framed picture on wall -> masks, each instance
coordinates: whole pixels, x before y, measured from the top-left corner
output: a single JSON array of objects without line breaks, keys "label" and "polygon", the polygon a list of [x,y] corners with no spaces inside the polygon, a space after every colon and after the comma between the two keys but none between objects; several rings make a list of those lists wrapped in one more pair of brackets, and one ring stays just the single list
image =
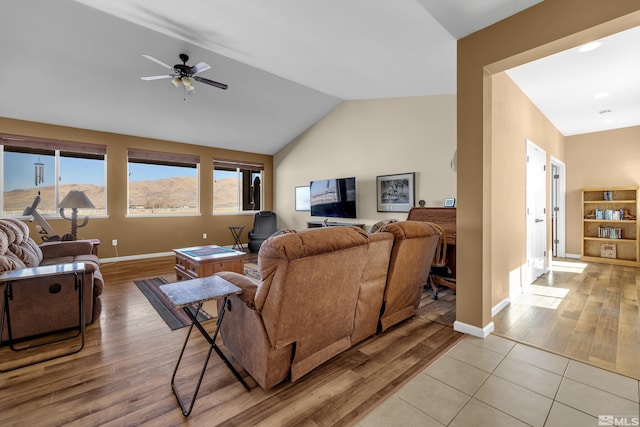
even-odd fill
[{"label": "framed picture on wall", "polygon": [[296,186],[295,189],[295,211],[310,211],[310,186]]},{"label": "framed picture on wall", "polygon": [[377,212],[408,212],[414,205],[415,189],[414,185],[415,173],[402,173],[404,174],[385,175],[376,177],[377,199]]}]

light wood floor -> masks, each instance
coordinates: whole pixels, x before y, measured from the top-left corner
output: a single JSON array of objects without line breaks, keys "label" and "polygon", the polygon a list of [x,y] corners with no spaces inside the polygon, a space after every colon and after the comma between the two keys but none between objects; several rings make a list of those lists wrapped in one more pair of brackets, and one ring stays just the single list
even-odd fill
[{"label": "light wood floor", "polygon": [[[229,425],[303,425],[307,426],[352,425],[455,344],[463,336],[447,326],[455,316],[455,297],[444,289],[439,301],[432,301],[426,291],[419,315],[380,335],[366,340],[331,360],[294,384],[287,382],[265,392],[247,377],[252,389],[248,393],[214,355],[211,360],[192,414],[186,419],[180,411],[170,388],[170,378],[188,328],[170,331],[132,281],[137,278],[171,275],[174,260],[169,258],[163,260],[124,262],[101,266],[106,283],[102,297],[103,311],[99,322],[88,327],[86,347],[80,353],[0,374],[0,426],[47,425],[83,426],[92,425],[110,426]],[[200,337],[197,354],[188,356],[187,360],[193,362],[188,370],[195,378],[201,362],[195,356],[203,356],[207,345]],[[25,354],[13,353],[4,345],[0,350],[0,364],[6,364]]]},{"label": "light wood floor", "polygon": [[580,361],[640,380],[640,313],[639,308],[640,284],[640,269],[636,268],[561,259],[556,259],[553,263],[552,271],[540,277],[520,300],[501,311],[494,319],[496,334],[529,344]]}]

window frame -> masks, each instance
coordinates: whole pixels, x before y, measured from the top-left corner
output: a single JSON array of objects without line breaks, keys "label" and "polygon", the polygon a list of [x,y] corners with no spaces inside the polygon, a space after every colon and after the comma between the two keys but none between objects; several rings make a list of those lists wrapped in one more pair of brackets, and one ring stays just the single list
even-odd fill
[{"label": "window frame", "polygon": [[[263,184],[264,180],[264,164],[260,163],[225,159],[213,159],[212,185],[212,215],[230,215],[253,214],[262,210],[264,201],[264,185],[260,186],[260,190],[259,194],[260,204],[256,209],[244,209],[246,205],[250,204],[251,194],[244,195],[248,188],[250,192],[253,185],[253,175],[259,172],[260,183]],[[235,171],[236,175],[236,197],[235,210],[217,210],[215,203],[216,198],[215,195],[216,190],[215,175],[217,170]],[[247,181],[247,174],[249,178]]]},{"label": "window frame", "polygon": [[[3,172],[6,152],[14,152],[28,154],[30,150],[35,152],[40,150],[51,153],[54,163],[54,180],[53,184],[54,190],[54,213],[39,213],[45,218],[62,218],[57,207],[63,196],[60,192],[61,182],[61,171],[60,161],[61,157],[73,157],[81,159],[85,158],[95,160],[101,159],[103,163],[103,175],[104,197],[103,202],[104,208],[99,212],[83,212],[84,215],[93,218],[108,217],[107,194],[107,145],[72,141],[50,139],[4,134],[0,134],[0,162]],[[4,188],[4,172],[0,176],[0,186],[3,190],[3,196],[0,200],[0,211],[4,215],[15,218],[26,218],[30,217],[22,214],[13,215],[5,213]],[[5,150],[5,147],[10,147],[14,150]]]},{"label": "window frame", "polygon": [[[134,148],[127,149],[127,186],[126,213],[125,217],[133,217],[137,218],[144,217],[176,217],[197,216],[201,215],[200,202],[200,156],[196,155],[167,152],[163,152]],[[130,163],[146,164],[150,165],[183,167],[195,169],[196,188],[195,201],[195,212],[171,213],[167,212],[161,213],[146,212],[136,213],[131,211],[130,194]]]}]

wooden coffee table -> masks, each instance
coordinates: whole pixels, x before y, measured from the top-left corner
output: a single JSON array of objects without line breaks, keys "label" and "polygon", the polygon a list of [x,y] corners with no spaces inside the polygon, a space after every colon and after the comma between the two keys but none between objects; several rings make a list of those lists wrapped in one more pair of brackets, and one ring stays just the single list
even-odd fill
[{"label": "wooden coffee table", "polygon": [[176,249],[174,249],[176,260],[175,269],[177,280],[188,280],[210,276],[221,271],[232,271],[240,274],[244,274],[244,260],[245,252],[234,250],[230,248],[211,245]]}]

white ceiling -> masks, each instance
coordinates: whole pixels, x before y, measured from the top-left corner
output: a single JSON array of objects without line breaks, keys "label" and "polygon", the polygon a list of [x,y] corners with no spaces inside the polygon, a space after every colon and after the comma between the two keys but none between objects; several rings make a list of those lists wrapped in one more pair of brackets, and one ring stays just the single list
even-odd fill
[{"label": "white ceiling", "polygon": [[594,132],[640,125],[640,57],[637,53],[640,42],[640,26],[602,39],[598,41],[600,45],[596,49],[583,52],[577,47],[515,68],[507,72],[510,77],[555,126],[565,136]]},{"label": "white ceiling", "polygon": [[[193,0],[185,3],[172,0],[57,0],[4,1],[0,15],[0,89],[0,116],[182,142],[270,154],[275,153],[344,100],[456,93],[456,40],[535,4],[541,0],[393,0]],[[196,83],[196,95],[186,97],[167,80],[141,81],[140,76],[164,74],[167,70],[141,56],[146,53],[170,65],[179,63],[178,53],[188,53],[190,65],[204,60],[213,68],[198,75],[230,85],[227,91]],[[544,72],[568,65],[562,60],[528,73],[525,68],[512,71],[513,78],[563,133],[577,126],[564,124],[567,119],[544,105],[556,106],[558,93],[565,99],[578,99],[578,94],[554,89],[540,95],[550,78],[539,79]],[[598,85],[589,80],[580,87],[592,90]],[[580,72],[595,69],[580,62]],[[613,66],[618,82],[620,67]],[[558,79],[559,88],[569,87]],[[618,89],[612,87],[611,101]],[[605,49],[593,50],[592,57]],[[562,114],[571,109],[563,105]]]}]

